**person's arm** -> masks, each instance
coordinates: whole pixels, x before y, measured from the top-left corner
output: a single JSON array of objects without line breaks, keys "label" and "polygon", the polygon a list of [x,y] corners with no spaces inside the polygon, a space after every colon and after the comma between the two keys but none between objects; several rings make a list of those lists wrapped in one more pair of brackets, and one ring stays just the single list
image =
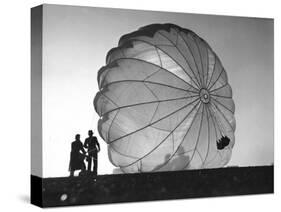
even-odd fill
[{"label": "person's arm", "polygon": [[86,152],[84,148],[82,142],[81,145],[80,150],[84,153],[82,154],[86,154]]},{"label": "person's arm", "polygon": [[100,150],[100,145],[97,138],[96,137],[96,142],[98,149],[99,152]]},{"label": "person's arm", "polygon": [[87,148],[88,148],[88,140],[86,138],[84,142],[84,147]]}]

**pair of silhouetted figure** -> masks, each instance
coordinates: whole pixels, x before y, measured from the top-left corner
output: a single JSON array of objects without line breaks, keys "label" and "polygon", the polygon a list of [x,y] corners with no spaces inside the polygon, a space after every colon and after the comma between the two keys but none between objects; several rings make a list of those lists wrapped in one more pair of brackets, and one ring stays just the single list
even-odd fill
[{"label": "pair of silhouetted figure", "polygon": [[[74,172],[77,170],[81,170],[80,174],[85,172],[86,168],[84,163],[85,157],[88,163],[87,170],[89,173],[93,173],[97,176],[98,158],[98,153],[100,150],[100,146],[97,139],[93,134],[92,130],[89,130],[88,133],[89,137],[85,139],[84,146],[80,139],[80,135],[78,133],[75,137],[75,140],[71,144],[70,165],[69,166],[70,176],[74,176]],[[86,152],[84,148],[86,148],[88,152]],[[91,167],[93,162],[93,170]]]},{"label": "pair of silhouetted figure", "polygon": [[230,141],[230,139],[226,136],[222,136],[217,142],[217,149],[220,150],[224,149],[225,147],[229,145]]}]

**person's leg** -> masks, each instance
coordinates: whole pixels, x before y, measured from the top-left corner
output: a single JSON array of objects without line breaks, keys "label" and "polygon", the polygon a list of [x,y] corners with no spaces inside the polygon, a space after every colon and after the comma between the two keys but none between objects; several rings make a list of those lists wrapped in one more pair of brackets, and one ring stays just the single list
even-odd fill
[{"label": "person's leg", "polygon": [[92,161],[92,157],[93,156],[89,155],[88,160],[88,166],[87,170],[90,171],[91,171]]},{"label": "person's leg", "polygon": [[98,164],[98,156],[96,151],[93,158],[94,158],[94,173],[97,174],[97,170],[98,166],[97,168]]},{"label": "person's leg", "polygon": [[83,162],[81,169],[81,171],[85,171],[86,169],[85,163]]},{"label": "person's leg", "polygon": [[81,167],[81,171],[79,172],[79,176],[83,176],[85,173],[86,168],[85,164]]}]

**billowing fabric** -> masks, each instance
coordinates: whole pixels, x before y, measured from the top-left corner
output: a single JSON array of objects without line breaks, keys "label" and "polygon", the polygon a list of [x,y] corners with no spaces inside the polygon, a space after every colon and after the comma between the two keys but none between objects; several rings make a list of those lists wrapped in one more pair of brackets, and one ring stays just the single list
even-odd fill
[{"label": "billowing fabric", "polygon": [[[170,24],[153,24],[121,37],[117,48],[112,49],[107,53],[106,65],[98,71],[98,83],[100,91],[96,95],[94,102],[95,110],[99,115],[98,130],[101,137],[108,145],[108,152],[111,163],[128,173],[139,172],[167,171],[178,170],[221,167],[227,164],[230,159],[234,141],[235,122],[234,113],[235,107],[232,98],[232,91],[228,81],[226,72],[217,56],[206,42],[192,31]],[[230,139],[229,144],[218,149],[218,143],[223,138]]]}]

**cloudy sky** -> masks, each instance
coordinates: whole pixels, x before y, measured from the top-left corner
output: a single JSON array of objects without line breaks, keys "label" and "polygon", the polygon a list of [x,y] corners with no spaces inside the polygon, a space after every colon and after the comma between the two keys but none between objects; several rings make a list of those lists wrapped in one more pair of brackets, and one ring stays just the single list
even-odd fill
[{"label": "cloudy sky", "polygon": [[[45,5],[43,12],[43,177],[67,176],[71,143],[74,139],[75,134],[80,133],[83,142],[90,128],[96,132],[98,117],[94,110],[93,99],[98,90],[97,81],[97,72],[101,66],[105,65],[105,55],[113,47],[117,46],[118,40],[122,35],[136,30],[142,26],[153,23],[173,23],[182,27],[190,29],[207,41],[220,58],[228,75],[229,82],[232,87],[236,110],[235,115],[237,126],[235,134],[236,140],[231,160],[228,165],[248,166],[265,165],[273,163],[273,64],[273,21],[269,19],[247,18],[171,13],[97,8]],[[99,157],[99,174],[111,174],[114,167],[109,162],[105,143],[100,138],[101,150]]]}]

